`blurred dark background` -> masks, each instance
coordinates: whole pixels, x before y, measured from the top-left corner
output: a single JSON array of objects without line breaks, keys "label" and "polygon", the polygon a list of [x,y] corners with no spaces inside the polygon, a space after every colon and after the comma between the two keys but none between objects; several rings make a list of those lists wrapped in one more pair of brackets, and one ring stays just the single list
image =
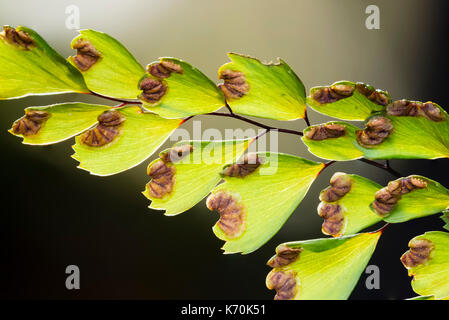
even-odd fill
[{"label": "blurred dark background", "polygon": [[[385,185],[392,177],[383,171],[357,161],[336,164],[319,177],[304,200],[279,232],[262,248],[249,255],[223,255],[220,250],[222,242],[214,236],[211,229],[218,216],[205,208],[204,201],[189,211],[175,217],[166,217],[160,212],[147,209],[149,203],[140,193],[147,182],[146,166],[153,157],[139,166],[118,175],[104,178],[96,177],[76,168],[77,162],[71,158],[73,140],[46,147],[27,146],[7,132],[14,120],[22,116],[24,108],[67,101],[88,101],[101,103],[105,101],[74,95],[34,97],[0,102],[1,179],[2,185],[0,248],[0,297],[11,299],[271,299],[274,295],[265,286],[265,277],[270,269],[264,265],[279,243],[321,237],[320,226],[322,221],[316,214],[319,191],[327,185],[330,177],[336,170],[363,175]],[[33,1],[2,1],[0,5],[0,23],[16,26],[20,24],[33,28],[64,56],[73,54],[68,43],[78,32],[65,28],[66,6],[79,6],[81,27],[105,31],[123,42],[144,66],[160,56],[175,56],[190,62],[216,81],[216,69],[227,61],[226,52],[233,51],[252,55],[268,61],[279,56],[286,60],[302,79],[307,88],[344,79],[365,82],[389,91],[393,99],[407,98],[425,101],[431,100],[448,107],[447,48],[447,1],[361,1],[351,0],[329,1],[248,1],[234,0],[224,1]],[[407,273],[398,260],[411,238],[430,230],[441,230],[443,222],[437,215],[392,226],[386,230],[370,263],[379,266],[381,273],[381,290],[367,290],[364,284],[367,275],[363,274],[351,298],[356,299],[402,299],[414,296]],[[431,161],[392,161],[392,166],[404,175],[415,173],[434,179],[449,188],[448,159]],[[295,136],[281,135],[280,151],[315,159]],[[69,291],[65,287],[65,267],[71,264],[79,266],[81,273],[81,289]],[[373,3],[380,8],[380,30],[367,30],[365,8]],[[204,128],[247,127],[238,121],[201,117]],[[279,123],[264,121],[270,124],[301,130],[304,126],[303,121]],[[318,123],[328,119],[309,110],[311,122]]]}]

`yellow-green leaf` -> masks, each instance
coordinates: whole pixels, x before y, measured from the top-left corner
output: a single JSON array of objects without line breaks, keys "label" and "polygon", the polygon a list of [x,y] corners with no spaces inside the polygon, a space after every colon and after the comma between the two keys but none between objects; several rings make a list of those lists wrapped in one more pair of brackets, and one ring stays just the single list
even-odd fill
[{"label": "yellow-green leaf", "polygon": [[72,157],[80,162],[78,167],[88,171],[93,174],[103,176],[115,174],[129,169],[141,163],[155,152],[160,146],[181,123],[179,120],[170,120],[162,118],[155,114],[143,113],[139,107],[128,107],[117,109],[124,118],[123,122],[117,130],[119,134],[115,136],[111,142],[101,146],[91,146],[82,142],[82,135],[76,137],[76,143],[73,147],[75,153]]},{"label": "yellow-green leaf", "polygon": [[274,299],[295,300],[340,300],[347,299],[356,285],[361,274],[364,270],[374,251],[381,233],[365,233],[337,238],[317,239],[313,240],[283,243],[276,248],[276,256],[272,257],[268,263],[274,269],[267,275],[266,284],[269,289],[275,289],[277,293]]},{"label": "yellow-green leaf", "polygon": [[48,45],[48,43],[32,30],[22,26],[15,28],[4,26],[4,30],[0,37],[0,99],[18,98],[30,95],[56,94],[61,93],[76,92],[85,93],[89,91],[86,86],[82,76],[77,69],[72,66],[60,55]]},{"label": "yellow-green leaf", "polygon": [[68,58],[69,62],[79,69],[82,73],[89,89],[99,94],[111,97],[125,99],[136,99],[142,91],[138,88],[139,80],[144,76],[145,72],[143,68],[132,55],[119,41],[104,33],[93,30],[81,30],[80,35],[73,39],[71,43],[72,49],[77,49],[77,55]]},{"label": "yellow-green leaf", "polygon": [[302,82],[294,72],[283,60],[279,59],[278,63],[265,64],[255,58],[233,53],[227,54],[232,61],[220,67],[218,72],[219,78],[225,80],[221,87],[225,94],[228,103],[234,112],[245,115],[278,120],[292,120],[300,118],[304,118],[306,109],[306,96],[304,86]]}]

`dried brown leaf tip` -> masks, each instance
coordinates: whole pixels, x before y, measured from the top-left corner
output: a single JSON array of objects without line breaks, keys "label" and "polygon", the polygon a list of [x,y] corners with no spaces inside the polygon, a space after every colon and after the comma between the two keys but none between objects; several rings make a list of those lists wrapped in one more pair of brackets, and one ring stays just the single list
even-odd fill
[{"label": "dried brown leaf tip", "polygon": [[165,162],[177,162],[181,160],[190,154],[193,150],[194,149],[192,145],[188,144],[184,145],[178,146],[173,147],[167,151],[160,154],[160,158]]},{"label": "dried brown leaf tip", "polygon": [[372,102],[379,105],[385,106],[389,104],[390,100],[390,99],[387,92],[377,89],[377,90],[373,88],[373,87],[369,85],[364,83],[359,82],[357,83],[356,84],[356,90],[360,93],[364,95],[366,97]]},{"label": "dried brown leaf tip", "polygon": [[276,255],[267,262],[267,265],[274,268],[278,268],[283,267],[297,260],[302,250],[302,248],[291,248],[286,245],[282,244],[276,248]]},{"label": "dried brown leaf tip", "polygon": [[218,212],[220,216],[218,223],[217,221],[218,226],[224,233],[227,237],[232,239],[240,236],[243,232],[245,228],[246,211],[243,205],[238,201],[236,196],[230,194],[225,191],[217,191],[219,192],[210,195],[207,200],[207,206],[209,210]]},{"label": "dried brown leaf tip", "polygon": [[84,39],[80,39],[73,45],[73,49],[77,49],[77,54],[73,58],[73,60],[78,69],[82,71],[86,71],[89,69],[100,59],[101,55],[90,42]]},{"label": "dried brown leaf tip", "polygon": [[151,104],[157,103],[165,94],[167,90],[167,87],[160,81],[152,78],[146,77],[140,82],[139,88],[144,91],[143,92],[140,96],[141,99]]},{"label": "dried brown leaf tip", "polygon": [[403,195],[418,189],[422,189],[427,187],[427,182],[424,180],[417,177],[412,176],[392,181],[384,188],[376,192],[375,197],[375,201],[371,204],[374,211],[381,216],[385,216],[390,213],[399,201]]},{"label": "dried brown leaf tip", "polygon": [[334,202],[340,199],[344,196],[349,192],[351,188],[352,182],[350,175],[341,172],[337,172],[331,177],[330,182],[330,186],[322,191],[320,195],[320,200],[327,202]]},{"label": "dried brown leaf tip", "polygon": [[327,87],[317,88],[312,94],[312,99],[316,101],[321,104],[333,103],[345,98],[352,96],[355,89],[354,85],[348,84],[337,84]]},{"label": "dried brown leaf tip", "polygon": [[170,76],[172,72],[180,74],[183,74],[184,71],[180,65],[170,61],[163,60],[158,63],[154,63],[148,66],[148,72],[152,75],[157,78],[162,79],[166,78]]},{"label": "dried brown leaf tip", "polygon": [[98,116],[98,124],[93,128],[89,130],[82,134],[80,139],[82,143],[92,147],[100,147],[110,143],[120,134],[122,124],[125,120],[125,118],[119,111],[115,110],[107,110]]},{"label": "dried brown leaf tip", "polygon": [[1,35],[3,39],[4,39],[10,44],[21,48],[27,50],[35,46],[35,43],[31,36],[27,33],[23,31],[14,29],[14,28],[8,26],[4,26],[3,31]]},{"label": "dried brown leaf tip", "polygon": [[366,124],[364,130],[359,130],[356,132],[357,136],[357,142],[362,146],[366,148],[370,148],[380,144],[389,137],[393,130],[393,126],[391,122],[388,118],[381,116],[375,116],[370,119]]},{"label": "dried brown leaf tip", "polygon": [[219,75],[219,79],[225,80],[223,84],[219,84],[218,86],[222,91],[227,99],[238,99],[242,97],[249,92],[250,88],[243,73],[242,72],[226,69],[221,71]]},{"label": "dried brown leaf tip", "polygon": [[387,114],[395,116],[403,116],[424,117],[434,122],[438,122],[446,120],[446,117],[439,107],[437,107],[434,103],[430,102],[425,103],[414,101],[410,101],[403,99],[394,102],[387,107]]},{"label": "dried brown leaf tip", "polygon": [[235,177],[239,177],[243,178],[257,170],[258,167],[263,163],[263,159],[256,154],[251,153],[246,155],[245,155],[242,162],[230,165],[225,168],[222,173],[224,176]]},{"label": "dried brown leaf tip", "polygon": [[44,111],[32,110],[25,110],[25,116],[18,120],[14,122],[11,131],[15,134],[19,134],[24,136],[28,136],[37,134],[47,119],[51,116],[48,112]]},{"label": "dried brown leaf tip", "polygon": [[148,192],[151,197],[160,199],[172,191],[175,183],[175,174],[176,170],[174,166],[170,165],[161,160],[158,160],[151,165],[148,169],[148,174],[151,178],[151,181],[147,185]]},{"label": "dried brown leaf tip", "polygon": [[320,217],[324,219],[322,226],[322,233],[329,235],[336,236],[341,234],[344,227],[345,219],[342,207],[338,204],[332,204],[321,202],[318,208],[318,213]]},{"label": "dried brown leaf tip", "polygon": [[403,265],[408,269],[416,267],[427,262],[431,258],[430,255],[434,247],[433,243],[426,239],[412,239],[409,243],[410,250],[403,254],[400,259]]},{"label": "dried brown leaf tip", "polygon": [[315,126],[310,128],[310,130],[306,132],[305,137],[308,139],[318,141],[324,140],[330,138],[337,138],[345,135],[346,133],[346,129],[344,125],[330,123],[332,124],[327,124]]},{"label": "dried brown leaf tip", "polygon": [[266,285],[268,289],[272,290],[276,290],[276,294],[274,298],[276,300],[290,300],[294,298],[297,294],[296,277],[296,273],[292,271],[285,271],[287,272],[274,270],[268,274],[266,281]]}]

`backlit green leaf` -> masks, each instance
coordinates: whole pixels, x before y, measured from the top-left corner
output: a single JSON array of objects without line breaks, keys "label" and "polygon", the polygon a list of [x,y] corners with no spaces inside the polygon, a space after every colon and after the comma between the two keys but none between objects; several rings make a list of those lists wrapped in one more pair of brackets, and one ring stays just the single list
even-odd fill
[{"label": "backlit green leaf", "polygon": [[[359,128],[347,123],[336,121],[323,124],[311,126],[304,129],[304,133],[302,140],[310,152],[316,156],[324,159],[342,161],[353,160],[358,159],[363,157],[363,153],[356,145],[356,132]],[[340,131],[334,129],[336,129],[342,130]]]},{"label": "backlit green leaf", "polygon": [[443,215],[441,217],[446,224],[442,227],[449,231],[449,211],[443,211]]},{"label": "backlit green leaf", "polygon": [[380,185],[368,179],[354,174],[336,173],[331,179],[331,185],[322,191],[320,195],[321,202],[318,208],[318,213],[324,220],[322,228],[323,233],[334,236],[353,234],[382,220],[382,218],[373,212],[370,206],[377,191],[382,188]]},{"label": "backlit green leaf", "polygon": [[361,274],[372,256],[381,233],[365,233],[337,238],[318,239],[305,241],[290,242],[279,245],[276,250],[276,256],[272,257],[268,263],[273,269],[267,276],[266,284],[269,289],[275,289],[277,293],[274,299],[309,300],[340,300],[347,299],[356,285]]},{"label": "backlit green leaf", "polygon": [[18,98],[30,95],[35,95],[52,94],[74,92],[89,92],[84,82],[82,75],[61,56],[54,50],[34,31],[25,27],[20,26],[15,29],[8,26],[3,26],[4,30],[0,37],[0,99]]},{"label": "backlit green leaf", "polygon": [[229,52],[228,56],[233,61],[220,67],[218,72],[219,78],[224,80],[224,84],[220,86],[225,93],[228,103],[234,112],[240,114],[265,118],[279,120],[292,120],[300,118],[304,118],[306,107],[306,97],[304,86],[301,81],[291,68],[283,61],[279,59],[279,63],[265,64],[254,58]]},{"label": "backlit green leaf", "polygon": [[[396,199],[396,203],[389,206],[382,205],[386,202],[378,198],[378,194],[374,195],[376,199],[372,205],[373,210],[376,208],[376,202],[382,207],[387,209],[391,208],[391,212],[385,213],[385,222],[395,223],[404,222],[409,220],[427,216],[441,212],[449,207],[449,190],[437,182],[422,176],[413,175],[407,177],[398,179],[391,182],[379,192],[384,192]],[[422,187],[414,185],[417,181]],[[396,194],[402,192],[401,196]]]},{"label": "backlit green leaf", "polygon": [[81,30],[80,35],[73,39],[71,43],[72,49],[77,49],[77,55],[68,58],[69,61],[82,72],[88,88],[92,91],[106,96],[124,99],[136,99],[142,91],[138,88],[139,80],[144,76],[145,71],[132,55],[119,41],[104,33],[92,30]]},{"label": "backlit green leaf", "polygon": [[[176,144],[170,149],[161,152],[160,157],[152,162],[148,168],[148,172],[152,171],[152,166],[164,160],[166,165],[174,168],[173,176],[174,174],[173,184],[171,191],[166,193],[162,196],[152,191],[157,185],[161,179],[156,176],[152,176],[153,180],[148,183],[143,194],[152,201],[150,209],[165,209],[165,215],[175,215],[186,211],[203,199],[215,186],[222,179],[220,175],[223,167],[226,163],[232,162],[244,152],[248,145],[248,140],[235,140],[233,141],[182,141]],[[187,155],[177,161],[167,159],[165,155],[185,149]]]},{"label": "backlit green leaf", "polygon": [[347,120],[364,120],[374,112],[384,110],[386,105],[391,101],[390,97],[388,93],[379,89],[375,89],[371,86],[361,83],[356,83],[348,81],[339,81],[329,86],[314,87],[310,89],[310,94],[307,98],[307,104],[316,111],[323,114],[340,119]]},{"label": "backlit green leaf", "polygon": [[222,249],[227,253],[249,253],[257,249],[270,239],[281,227],[305,196],[310,186],[325,165],[291,155],[272,153],[257,153],[258,159],[263,163],[255,171],[244,176],[238,176],[239,172],[247,173],[252,167],[244,164],[237,164],[233,171],[236,176],[224,176],[225,182],[214,189],[208,199],[208,209],[219,211],[220,219],[213,228],[215,235],[226,242]]},{"label": "backlit green leaf", "polygon": [[416,237],[412,239],[409,243],[410,250],[401,257],[401,261],[408,270],[408,274],[413,277],[412,283],[412,287],[415,292],[424,296],[434,296],[435,299],[449,298],[449,233],[446,232],[432,231]]},{"label": "backlit green leaf", "polygon": [[[13,128],[9,130],[10,133],[23,137],[23,144],[39,145],[43,145],[55,143],[68,139],[82,132],[97,123],[97,116],[106,110],[110,108],[109,106],[80,103],[66,103],[64,104],[58,104],[40,107],[30,107],[25,110],[25,115],[14,123]],[[33,120],[33,111],[43,112],[48,113],[48,118],[41,123],[28,123]],[[27,126],[22,134],[15,128],[20,125]],[[37,133],[31,135],[33,126],[39,127]]]},{"label": "backlit green leaf", "polygon": [[80,162],[79,168],[87,170],[93,174],[103,176],[115,174],[129,169],[139,164],[153,154],[160,146],[181,123],[179,120],[170,120],[162,118],[154,114],[143,113],[139,107],[128,107],[126,108],[116,109],[121,113],[125,120],[119,129],[120,133],[110,142],[102,146],[91,146],[82,142],[82,136],[76,136],[76,143],[73,147],[75,153],[72,157]]},{"label": "backlit green leaf", "polygon": [[156,113],[165,118],[180,118],[212,112],[217,110],[224,106],[224,96],[217,86],[199,70],[188,63],[179,59],[165,57],[149,65],[147,77],[151,78],[161,83],[164,87],[165,93],[158,99],[154,95],[150,95],[149,99],[145,99],[145,89],[140,98],[144,102],[145,107],[150,111]]}]

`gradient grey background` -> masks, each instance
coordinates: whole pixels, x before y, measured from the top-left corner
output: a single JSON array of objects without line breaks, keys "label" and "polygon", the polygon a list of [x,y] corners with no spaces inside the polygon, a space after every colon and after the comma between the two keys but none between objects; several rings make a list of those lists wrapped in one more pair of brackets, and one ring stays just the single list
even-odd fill
[{"label": "gradient grey background", "polygon": [[[265,277],[270,269],[264,265],[279,243],[321,237],[321,219],[317,216],[318,192],[327,185],[330,177],[335,170],[360,174],[383,184],[393,178],[381,170],[356,161],[336,164],[319,177],[307,196],[277,235],[259,250],[249,255],[223,255],[220,250],[222,242],[214,236],[211,229],[218,216],[205,208],[204,201],[189,211],[176,217],[168,217],[146,208],[149,203],[140,193],[147,182],[146,166],[153,157],[139,166],[119,175],[104,178],[96,177],[76,168],[77,162],[70,158],[73,140],[46,147],[25,146],[7,131],[14,120],[22,116],[24,108],[67,101],[108,102],[100,99],[70,95],[36,97],[0,102],[1,176],[2,183],[0,297],[10,299],[109,298],[130,299],[271,299],[274,294],[265,288]],[[446,7],[442,1],[278,1],[259,0],[255,1],[172,1],[2,1],[0,5],[0,24],[23,25],[33,28],[64,56],[73,55],[69,42],[78,33],[65,27],[65,7],[72,4],[79,5],[81,28],[91,28],[108,33],[123,43],[144,66],[162,55],[179,57],[193,64],[215,81],[218,67],[228,61],[226,52],[232,51],[252,55],[266,61],[281,57],[297,72],[307,88],[340,80],[364,81],[390,92],[393,99],[432,100],[447,107],[447,57],[443,42],[447,39]],[[384,234],[370,263],[378,265],[381,271],[381,290],[366,290],[364,274],[351,297],[357,299],[401,299],[413,296],[409,279],[399,260],[410,238],[429,230],[441,229],[442,223],[436,216],[389,227]],[[413,173],[425,175],[449,186],[446,160],[422,161],[393,161],[393,166],[405,175]],[[280,151],[315,159],[296,136],[280,134]],[[81,290],[69,291],[65,289],[65,267],[71,263],[81,268]],[[248,128],[246,124],[234,120],[202,116],[203,128]],[[371,3],[380,7],[381,30],[365,29],[365,9]],[[300,130],[304,128],[304,121],[280,122],[261,120],[269,124]],[[317,123],[330,119],[309,110],[311,122]],[[183,126],[189,129],[191,122]]]}]

